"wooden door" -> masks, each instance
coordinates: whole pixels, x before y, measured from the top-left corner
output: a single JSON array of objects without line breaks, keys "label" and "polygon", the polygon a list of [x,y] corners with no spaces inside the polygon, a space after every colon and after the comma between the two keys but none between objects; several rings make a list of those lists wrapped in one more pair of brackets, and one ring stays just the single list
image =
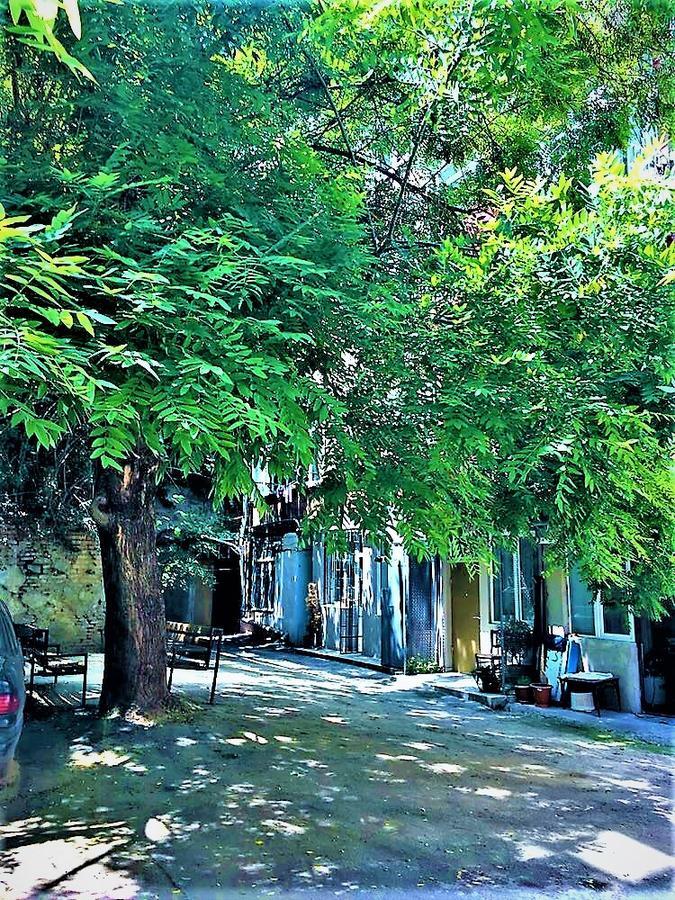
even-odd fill
[{"label": "wooden door", "polygon": [[478,577],[470,578],[465,566],[461,565],[453,568],[451,578],[452,616],[452,669],[461,672],[471,672],[475,667],[475,654],[479,652],[480,613]]}]

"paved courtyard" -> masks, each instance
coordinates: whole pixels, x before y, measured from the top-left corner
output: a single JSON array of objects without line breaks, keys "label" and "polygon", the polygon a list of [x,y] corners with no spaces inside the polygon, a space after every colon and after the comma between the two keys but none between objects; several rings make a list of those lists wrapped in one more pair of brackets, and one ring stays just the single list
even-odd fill
[{"label": "paved courtyard", "polygon": [[594,719],[582,727],[546,718],[491,711],[401,679],[277,651],[233,648],[224,657],[215,706],[206,706],[210,673],[177,673],[174,686],[187,699],[184,708],[157,724],[97,719],[93,710],[63,713],[27,724],[18,753],[19,779],[5,797],[0,895],[15,898],[41,895],[65,897],[330,897],[419,898],[461,895],[534,897],[564,893],[567,897],[669,896],[672,885],[672,758],[664,747],[605,733]]}]

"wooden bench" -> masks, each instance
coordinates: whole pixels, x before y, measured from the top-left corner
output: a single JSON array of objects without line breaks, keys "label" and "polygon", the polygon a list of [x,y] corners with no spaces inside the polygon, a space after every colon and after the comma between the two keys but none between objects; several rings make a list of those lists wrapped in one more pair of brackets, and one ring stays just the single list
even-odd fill
[{"label": "wooden bench", "polygon": [[215,627],[167,621],[166,636],[169,672],[168,685],[169,692],[172,686],[174,669],[178,666],[198,667],[208,669],[211,664],[212,655],[215,649],[214,672],[210,692],[209,704],[213,704],[215,693],[222,646],[223,630]]},{"label": "wooden bench", "polygon": [[88,666],[88,653],[76,654],[65,654],[61,652],[60,645],[49,642],[49,630],[26,624],[16,623],[14,627],[17,638],[21,645],[25,661],[30,664],[30,673],[28,691],[32,696],[34,689],[35,677],[53,677],[55,685],[60,677],[74,675],[82,675],[82,707],[86,705],[87,676]]},{"label": "wooden bench", "polygon": [[186,664],[197,663],[207,670],[210,666],[213,652],[222,637],[223,633],[222,629],[206,626],[171,621],[167,621],[166,628],[167,652],[180,664]]}]

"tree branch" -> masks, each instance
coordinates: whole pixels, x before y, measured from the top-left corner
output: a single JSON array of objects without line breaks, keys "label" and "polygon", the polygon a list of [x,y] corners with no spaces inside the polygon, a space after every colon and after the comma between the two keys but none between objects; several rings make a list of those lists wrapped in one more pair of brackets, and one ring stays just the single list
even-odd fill
[{"label": "tree branch", "polygon": [[[420,196],[428,202],[441,206],[450,211],[464,214],[470,212],[466,208],[455,206],[446,202],[443,198],[430,193],[422,186],[408,182],[407,190]],[[369,166],[387,178],[396,182],[401,186],[403,182],[403,176],[396,170],[377,161],[364,156],[358,152],[354,152],[354,158],[361,164]],[[316,142],[310,145],[316,151],[338,156],[352,160],[352,156],[345,150],[327,145],[320,142]]]},{"label": "tree branch", "polygon": [[[300,50],[321,83],[324,92],[333,112],[337,124],[349,158],[355,167],[358,167],[358,161],[351,145],[341,113],[333,97],[325,77],[312,55],[307,49],[300,45]],[[370,210],[365,200],[364,205],[374,250],[376,254],[379,249],[376,231]],[[291,23],[287,20],[287,25],[291,28]]]},{"label": "tree branch", "polygon": [[389,247],[391,243],[406,191],[414,162],[426,129],[426,124],[432,104],[429,103],[422,117],[416,134],[414,138],[409,157],[406,166],[403,177],[400,183],[400,191],[390,221],[386,236],[380,248],[380,251]]}]

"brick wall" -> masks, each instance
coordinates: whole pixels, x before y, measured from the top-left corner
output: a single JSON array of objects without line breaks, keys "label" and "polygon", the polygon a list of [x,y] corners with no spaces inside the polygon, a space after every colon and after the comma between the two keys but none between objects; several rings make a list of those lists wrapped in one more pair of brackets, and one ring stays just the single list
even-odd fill
[{"label": "brick wall", "polygon": [[94,532],[86,530],[72,531],[61,541],[37,533],[33,536],[17,535],[11,527],[3,524],[0,528],[0,598],[6,601],[15,621],[50,628],[50,641],[62,644],[62,649],[70,651],[80,650],[101,651],[101,632],[104,622],[104,605],[98,542]]}]

